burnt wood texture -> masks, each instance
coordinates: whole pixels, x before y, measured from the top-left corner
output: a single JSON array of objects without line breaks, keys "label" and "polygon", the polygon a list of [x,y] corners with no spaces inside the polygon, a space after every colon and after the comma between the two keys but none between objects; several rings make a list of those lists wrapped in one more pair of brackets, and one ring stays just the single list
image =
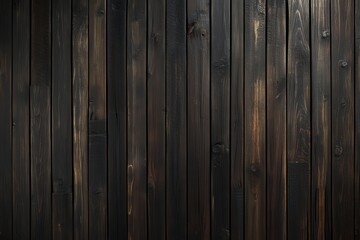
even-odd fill
[{"label": "burnt wood texture", "polygon": [[0,240],[92,239],[171,240],[280,240],[313,239],[360,240],[360,3],[356,0],[0,0],[0,34]]}]

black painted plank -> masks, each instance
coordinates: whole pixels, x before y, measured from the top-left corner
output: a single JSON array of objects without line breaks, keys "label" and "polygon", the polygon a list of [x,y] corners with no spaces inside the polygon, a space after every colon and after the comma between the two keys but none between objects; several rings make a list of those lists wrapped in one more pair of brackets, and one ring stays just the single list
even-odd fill
[{"label": "black painted plank", "polygon": [[74,240],[89,239],[88,234],[88,94],[89,78],[88,59],[89,55],[88,34],[88,0],[78,0],[72,2],[72,85],[72,92],[73,98],[72,102],[73,116],[73,174],[73,189],[74,193],[73,197],[74,233]]},{"label": "black painted plank", "polygon": [[107,70],[108,124],[108,211],[109,239],[127,239],[127,211],[126,196],[127,180],[126,176],[127,166],[126,155],[127,151],[126,132],[126,77],[126,20],[127,0],[111,0],[107,2],[108,9],[107,14]]},{"label": "black painted plank", "polygon": [[147,94],[146,80],[147,74],[146,70],[147,54],[147,45],[146,41],[147,37],[146,33],[147,5],[145,0],[133,0],[128,6],[127,50],[127,94],[128,122],[127,126],[128,134],[128,170],[127,174],[128,214],[128,239],[141,240],[147,238],[147,145],[147,106],[146,102]]},{"label": "black painted plank", "polygon": [[210,0],[194,0],[187,2],[187,50],[188,82],[187,87],[188,95],[187,99],[188,109],[187,122],[188,120],[188,174],[188,197],[188,239],[210,239],[211,227],[210,218],[211,214],[210,195],[211,197],[210,166],[211,157],[210,154],[210,57],[210,28],[209,24],[210,18]]},{"label": "black painted plank", "polygon": [[0,168],[0,188],[2,192],[2,196],[0,198],[0,221],[0,238],[5,239],[12,239],[12,159],[12,151],[11,153],[12,145],[12,98],[12,1],[0,1],[0,8],[2,12],[0,15],[0,27],[1,31],[0,40],[0,113],[0,124],[1,128],[0,135],[0,151],[1,155]]},{"label": "black painted plank", "polygon": [[33,0],[31,12],[31,78],[30,97],[31,137],[30,141],[31,163],[31,239],[51,239],[52,228],[51,201],[51,105],[51,5],[49,1],[43,0]]},{"label": "black painted plank", "polygon": [[[53,217],[53,239],[72,239],[72,219],[72,202],[70,198],[58,197],[61,194],[71,195],[72,191],[72,115],[72,97],[69,93],[72,91],[71,66],[71,0],[53,0],[51,5],[52,9],[52,91],[51,95],[52,125],[52,149],[52,183],[53,201],[52,205]],[[57,214],[62,211],[68,214]]]},{"label": "black painted plank", "polygon": [[345,239],[349,240],[354,239],[354,139],[354,34],[354,1],[345,1],[333,0],[331,3],[331,31],[332,35],[331,39],[332,87],[332,210],[332,219],[333,223],[332,230],[334,239]]},{"label": "black painted plank", "polygon": [[355,74],[355,83],[354,81],[355,87],[355,176],[354,174],[355,179],[354,183],[355,195],[354,203],[355,209],[355,222],[354,220],[355,228],[355,234],[354,238],[359,240],[360,236],[360,1],[355,1],[355,45],[355,64],[354,68]]},{"label": "black painted plank", "polygon": [[265,79],[266,63],[266,0],[246,0],[245,3],[245,60],[248,61],[245,65],[245,106],[244,127],[245,135],[245,239],[265,239],[266,233],[266,137],[265,133],[266,129],[266,97],[265,93],[266,83]]},{"label": "black painted plank", "polygon": [[230,239],[230,144],[230,66],[230,0],[213,0],[211,3],[211,167],[211,203],[212,213],[211,224],[212,234],[211,232],[212,239]]},{"label": "black painted plank", "polygon": [[106,5],[105,0],[90,0],[89,3],[89,117],[89,173],[89,239],[107,239],[107,123],[106,86]]},{"label": "black painted plank", "polygon": [[147,154],[148,158],[148,194],[147,198],[148,204],[148,239],[159,240],[165,239],[166,220],[165,215],[165,110],[165,28],[165,0],[148,1],[148,13],[147,44],[148,48],[147,63],[147,111],[148,117],[147,126],[148,130],[147,137],[148,150]]},{"label": "black painted plank", "polygon": [[166,195],[166,227],[167,239],[181,240],[186,239],[187,233],[187,181],[186,177],[187,163],[187,144],[186,140],[187,136],[187,113],[186,108],[187,104],[186,93],[187,82],[186,71],[186,1],[171,0],[167,0],[167,4],[166,37],[167,41],[166,56],[166,106]]},{"label": "black painted plank", "polygon": [[52,211],[53,221],[52,220],[53,231],[53,238],[51,238],[55,240],[60,239],[73,239],[73,223],[72,219],[73,215],[73,207],[72,209],[73,201],[73,197],[72,193],[62,192],[56,192],[52,194],[53,213]]},{"label": "black painted plank", "polygon": [[230,134],[231,140],[230,144],[231,166],[231,204],[230,209],[231,219],[230,234],[232,240],[239,240],[244,239],[244,206],[245,202],[244,175],[244,62],[245,64],[244,54],[244,1],[231,0],[231,46],[230,50],[231,60],[231,102],[230,104],[231,126]]},{"label": "black painted plank", "polygon": [[267,101],[267,188],[267,238],[275,240],[287,239],[287,230],[286,186],[286,89],[286,60],[287,18],[286,16],[287,4],[286,0],[268,0],[267,7]]},{"label": "black painted plank", "polygon": [[288,167],[287,190],[288,222],[288,239],[307,239],[310,233],[310,168],[311,146],[310,91],[310,56],[309,37],[310,33],[309,14],[310,8],[308,0],[288,1],[288,27],[288,35],[287,90],[287,155]]},{"label": "black painted plank", "polygon": [[12,210],[13,218],[13,240],[26,240],[30,239],[30,141],[30,116],[29,111],[30,59],[30,0],[13,3],[13,91],[12,114],[13,120],[12,145],[13,199],[13,206]]},{"label": "black painted plank", "polygon": [[312,61],[311,65],[312,89],[312,140],[312,174],[311,206],[312,210],[311,215],[311,239],[331,239],[331,169],[331,81],[330,30],[330,0],[321,0],[319,1],[311,1],[311,49]]}]

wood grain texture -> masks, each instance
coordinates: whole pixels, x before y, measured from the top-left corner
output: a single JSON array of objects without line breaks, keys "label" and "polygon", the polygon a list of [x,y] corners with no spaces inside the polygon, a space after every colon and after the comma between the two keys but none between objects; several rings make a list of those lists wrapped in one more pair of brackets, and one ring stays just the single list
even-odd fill
[{"label": "wood grain texture", "polygon": [[245,64],[245,106],[244,113],[245,154],[245,239],[265,239],[266,235],[266,138],[266,97],[265,93],[266,83],[265,79],[266,61],[266,1],[262,0],[245,0],[245,42],[244,44],[245,60],[252,59],[250,64]]},{"label": "wood grain texture", "polygon": [[148,118],[147,125],[148,131],[147,136],[148,154],[148,197],[148,239],[152,240],[162,240],[166,238],[165,229],[166,229],[165,206],[165,115],[166,110],[165,95],[165,0],[148,1],[147,43],[148,47],[147,64],[147,110]]},{"label": "wood grain texture", "polygon": [[[53,196],[52,209],[53,239],[72,239],[71,233],[73,228],[72,205],[72,134],[72,96],[67,93],[72,92],[71,65],[71,0],[53,0],[51,5],[52,9],[52,77],[51,108],[52,113],[51,117],[52,123],[51,143],[52,161],[52,190]],[[61,214],[62,210],[65,214]]]},{"label": "wood grain texture", "polygon": [[230,176],[229,172],[230,168],[230,79],[230,0],[213,0],[211,3],[211,92],[211,215],[211,235],[212,239],[230,239]]},{"label": "wood grain texture", "polygon": [[166,130],[166,227],[167,239],[181,240],[186,239],[187,233],[187,138],[187,85],[186,44],[186,1],[171,0],[167,0],[166,39]]},{"label": "wood grain texture", "polygon": [[74,233],[74,240],[88,239],[89,216],[88,213],[88,159],[88,118],[89,96],[88,90],[89,82],[89,47],[88,26],[89,28],[88,4],[87,0],[72,1],[72,94],[73,134],[73,189],[74,193],[73,197]]},{"label": "wood grain texture", "polygon": [[108,211],[108,215],[109,239],[125,239],[127,236],[127,200],[126,196],[127,186],[127,180],[126,176],[127,168],[127,141],[126,136],[127,131],[126,126],[127,115],[126,108],[127,95],[126,84],[126,42],[127,0],[111,0],[107,2],[107,84],[108,120]]},{"label": "wood grain texture", "polygon": [[4,216],[0,218],[0,238],[5,239],[12,239],[12,193],[12,122],[12,60],[12,1],[1,1],[0,6],[2,12],[0,16],[0,27],[1,31],[0,40],[0,113],[1,111],[0,120],[1,131],[0,134],[0,151],[1,155],[0,168],[0,188],[3,193],[0,199],[0,216]]},{"label": "wood grain texture", "polygon": [[244,220],[245,200],[244,171],[244,106],[244,68],[245,64],[244,45],[244,35],[245,31],[244,26],[244,0],[238,1],[233,0],[231,3],[231,47],[230,51],[231,59],[231,74],[230,93],[231,97],[230,102],[230,113],[231,117],[230,121],[230,156],[231,168],[230,172],[231,178],[231,186],[230,227],[230,236],[232,240],[239,240],[244,239],[244,228],[245,224]]},{"label": "wood grain texture", "polygon": [[187,117],[188,125],[188,170],[187,174],[188,180],[188,208],[187,212],[188,218],[188,239],[210,239],[211,224],[210,219],[211,213],[210,198],[211,194],[210,171],[210,136],[210,39],[211,37],[209,24],[210,4],[209,0],[195,0],[187,2],[187,62],[188,70],[187,99],[188,113]]},{"label": "wood grain texture", "polygon": [[274,240],[287,239],[287,219],[286,196],[286,174],[287,170],[286,166],[286,90],[287,78],[286,74],[287,44],[286,35],[287,37],[286,0],[268,0],[267,5],[267,99],[267,190],[267,237]]},{"label": "wood grain texture", "polygon": [[31,164],[31,239],[51,239],[52,231],[51,196],[51,6],[49,1],[41,0],[33,0],[31,10],[31,75],[30,98],[30,120],[31,136],[30,140]]},{"label": "wood grain texture", "polygon": [[333,239],[354,239],[354,139],[354,32],[354,1],[345,1],[333,0],[331,3],[331,22],[337,24],[332,24],[331,30],[332,36],[331,40],[332,88],[332,210],[332,223]]},{"label": "wood grain texture", "polygon": [[107,239],[107,146],[107,128],[106,75],[106,5],[105,0],[90,0],[89,3],[89,117],[89,173],[89,239]]},{"label": "wood grain texture", "polygon": [[128,38],[127,45],[127,108],[128,122],[127,126],[128,136],[128,162],[127,169],[128,219],[128,239],[132,239],[136,240],[147,239],[148,234],[147,227],[148,225],[147,216],[147,102],[147,63],[147,31],[147,1],[143,0],[133,0],[128,6],[128,13],[127,34]]},{"label": "wood grain texture", "polygon": [[30,104],[30,43],[30,0],[13,3],[13,64],[12,115],[13,122],[12,133],[12,156],[13,206],[12,210],[13,220],[12,239],[17,240],[26,240],[30,239],[30,127],[30,114],[29,110]]},{"label": "wood grain texture", "polygon": [[289,27],[288,37],[287,70],[287,159],[288,163],[287,190],[288,222],[288,239],[308,239],[310,231],[310,171],[311,149],[310,90],[310,37],[309,13],[310,9],[309,0],[294,0],[288,2],[288,7],[289,17],[288,21]]},{"label": "wood grain texture", "polygon": [[311,206],[312,210],[311,217],[311,239],[331,239],[331,225],[332,221],[331,216],[331,125],[331,63],[328,59],[331,59],[330,50],[330,0],[322,0],[320,1],[311,1],[311,50],[312,48],[311,56],[312,100],[312,148],[311,171],[312,176]]},{"label": "wood grain texture", "polygon": [[354,15],[355,20],[354,24],[355,24],[355,56],[354,62],[355,80],[354,85],[355,83],[355,161],[354,182],[355,196],[354,200],[355,212],[355,219],[354,223],[355,233],[354,239],[360,239],[360,190],[359,192],[360,186],[360,2],[355,1],[355,17]]}]

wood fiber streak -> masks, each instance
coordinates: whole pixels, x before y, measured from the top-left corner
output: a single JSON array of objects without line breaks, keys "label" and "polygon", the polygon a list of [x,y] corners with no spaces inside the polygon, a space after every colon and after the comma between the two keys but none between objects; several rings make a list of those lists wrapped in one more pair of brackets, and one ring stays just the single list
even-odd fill
[{"label": "wood fiber streak", "polygon": [[355,211],[355,219],[354,223],[355,233],[354,239],[359,239],[360,237],[360,177],[360,2],[355,0],[355,17],[354,15],[355,20],[354,25],[355,23],[355,57],[354,61],[355,63],[354,67],[355,75],[355,109],[355,168],[354,183],[355,197],[354,201]]},{"label": "wood fiber streak", "polygon": [[230,177],[229,173],[230,167],[230,78],[230,0],[215,0],[211,2],[211,96],[211,202],[212,214],[211,219],[212,239],[230,239]]},{"label": "wood fiber streak", "polygon": [[287,78],[287,162],[288,166],[287,173],[287,195],[288,217],[288,239],[308,239],[310,232],[310,178],[311,144],[310,93],[311,82],[310,81],[311,74],[310,69],[310,33],[309,14],[310,8],[308,0],[294,0],[288,2],[288,13],[289,11],[288,27]]},{"label": "wood fiber streak", "polygon": [[187,76],[188,80],[187,91],[188,98],[187,99],[188,113],[187,117],[188,125],[188,154],[188,170],[187,174],[188,178],[188,208],[187,212],[188,216],[188,239],[210,239],[211,223],[210,218],[211,214],[210,197],[211,196],[210,167],[210,103],[210,25],[209,27],[210,0],[189,0],[187,4],[187,61],[188,71]]},{"label": "wood fiber streak", "polygon": [[147,225],[148,227],[147,214],[147,101],[147,64],[147,34],[147,1],[143,0],[133,0],[128,4],[127,41],[127,110],[128,122],[127,126],[128,136],[128,154],[127,177],[127,189],[128,205],[127,209],[128,213],[128,239],[137,240],[147,239],[148,234]]},{"label": "wood fiber streak", "polygon": [[354,239],[354,166],[354,34],[354,1],[345,1],[333,0],[331,3],[331,20],[332,24],[331,29],[332,36],[331,40],[332,86],[332,210],[332,223],[333,239],[349,240]]},{"label": "wood fiber streak", "polygon": [[126,154],[127,150],[126,133],[126,69],[126,14],[127,0],[110,0],[107,4],[107,22],[107,76],[108,124],[108,213],[109,229],[109,239],[125,239],[127,236],[127,208],[126,199],[127,183],[126,175],[127,167]]},{"label": "wood fiber streak", "polygon": [[1,129],[0,134],[0,151],[1,155],[0,168],[0,188],[3,193],[0,198],[0,224],[0,239],[12,239],[12,206],[13,208],[12,199],[12,139],[12,81],[13,83],[12,74],[12,64],[13,60],[12,53],[12,1],[0,1],[0,8],[2,12],[0,16],[0,27],[1,31],[0,40],[0,113],[1,111],[0,120]]},{"label": "wood fiber streak", "polygon": [[287,170],[286,165],[286,86],[287,82],[286,69],[286,62],[287,44],[286,39],[287,33],[286,4],[286,0],[268,0],[267,11],[267,104],[267,196],[267,237],[274,240],[287,239],[287,226],[286,189],[286,174]]},{"label": "wood fiber streak", "polygon": [[244,172],[244,106],[244,64],[245,60],[244,51],[244,0],[239,1],[235,0],[231,0],[231,46],[230,51],[231,59],[231,63],[230,97],[231,95],[230,104],[231,107],[230,112],[231,117],[230,121],[230,157],[231,171],[230,169],[231,180],[230,219],[230,236],[232,240],[239,240],[244,239],[244,219],[245,215],[244,210],[245,199]]},{"label": "wood fiber streak", "polygon": [[312,62],[311,66],[312,90],[312,148],[312,157],[311,162],[312,173],[311,207],[312,211],[311,218],[311,239],[332,239],[331,226],[332,221],[331,210],[331,130],[331,62],[330,48],[331,38],[326,34],[330,34],[330,0],[322,0],[320,1],[311,1],[311,34]]},{"label": "wood fiber streak", "polygon": [[88,214],[88,143],[88,110],[89,96],[88,92],[89,80],[89,76],[88,59],[89,55],[88,22],[88,0],[72,1],[72,92],[73,136],[72,140],[73,144],[73,189],[74,193],[73,198],[74,232],[74,239],[79,240],[84,239],[88,239],[88,229],[89,225]]},{"label": "wood fiber streak", "polygon": [[166,221],[165,216],[165,114],[166,110],[165,101],[165,0],[148,1],[148,19],[147,42],[148,46],[147,65],[147,108],[148,120],[147,125],[148,131],[147,135],[148,153],[148,175],[147,179],[148,183],[148,228],[149,226],[148,237],[149,240],[162,240],[166,239],[165,232]]},{"label": "wood fiber streak", "polygon": [[187,108],[187,101],[186,54],[186,1],[171,0],[167,0],[166,40],[166,229],[167,239],[181,240],[186,239],[187,233],[187,171]]},{"label": "wood fiber streak", "polygon": [[265,72],[266,68],[266,0],[245,0],[245,59],[252,59],[250,64],[245,63],[245,107],[244,111],[245,151],[245,239],[265,239],[266,235],[266,91],[266,76]]},{"label": "wood fiber streak", "polygon": [[106,73],[106,4],[105,0],[90,0],[89,3],[89,111],[88,115],[89,123],[89,167],[88,165],[89,173],[89,239],[106,239],[107,237],[107,156],[107,128]]},{"label": "wood fiber streak", "polygon": [[12,116],[13,120],[12,133],[12,149],[13,199],[13,206],[12,210],[13,218],[13,234],[12,239],[17,240],[26,240],[30,239],[30,140],[30,114],[29,110],[30,98],[30,34],[30,0],[25,0],[13,5],[13,65]]}]

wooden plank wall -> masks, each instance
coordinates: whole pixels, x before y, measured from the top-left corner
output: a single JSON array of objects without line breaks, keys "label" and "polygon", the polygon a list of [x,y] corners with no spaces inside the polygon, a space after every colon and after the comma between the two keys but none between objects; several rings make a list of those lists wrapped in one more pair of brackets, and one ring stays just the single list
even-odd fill
[{"label": "wooden plank wall", "polygon": [[0,0],[0,99],[0,240],[92,239],[171,240],[244,240],[282,240],[313,239],[360,240],[360,2],[356,0]]}]

